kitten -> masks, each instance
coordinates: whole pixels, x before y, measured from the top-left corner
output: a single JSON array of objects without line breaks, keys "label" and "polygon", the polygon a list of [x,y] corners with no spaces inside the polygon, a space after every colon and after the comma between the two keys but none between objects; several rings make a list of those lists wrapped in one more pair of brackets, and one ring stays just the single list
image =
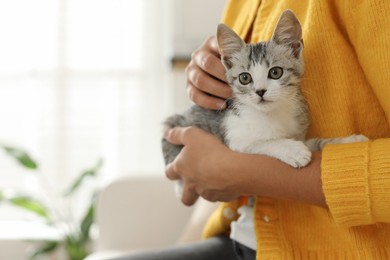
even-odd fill
[{"label": "kitten", "polygon": [[[222,63],[226,69],[226,78],[233,91],[233,98],[229,101],[227,109],[218,111],[208,110],[195,105],[181,115],[175,115],[168,118],[164,123],[166,128],[172,128],[178,126],[195,126],[214,134],[231,149],[243,153],[267,155],[278,159],[295,168],[304,167],[311,161],[311,151],[321,150],[328,143],[340,143],[364,141],[368,139],[361,135],[353,135],[345,138],[304,140],[309,124],[309,113],[307,104],[300,88],[300,81],[304,72],[302,31],[299,21],[291,11],[287,10],[280,17],[270,41],[253,44],[247,44],[232,30],[222,23],[218,27],[217,36]],[[172,145],[163,138],[162,145],[165,164],[172,162],[183,146]]]}]

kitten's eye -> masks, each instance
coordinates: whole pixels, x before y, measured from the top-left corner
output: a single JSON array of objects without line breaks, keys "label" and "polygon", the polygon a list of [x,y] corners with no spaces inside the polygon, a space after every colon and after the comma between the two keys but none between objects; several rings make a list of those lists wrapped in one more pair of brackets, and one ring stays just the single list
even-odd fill
[{"label": "kitten's eye", "polygon": [[283,73],[283,69],[280,67],[274,67],[269,70],[268,78],[270,78],[276,80],[282,77]]},{"label": "kitten's eye", "polygon": [[252,78],[250,74],[245,72],[243,74],[242,72],[239,76],[239,80],[241,84],[246,85],[252,82]]}]

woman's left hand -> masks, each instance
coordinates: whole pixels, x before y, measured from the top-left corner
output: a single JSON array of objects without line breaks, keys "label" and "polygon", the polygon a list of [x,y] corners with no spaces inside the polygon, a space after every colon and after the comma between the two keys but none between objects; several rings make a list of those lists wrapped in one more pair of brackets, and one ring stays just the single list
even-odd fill
[{"label": "woman's left hand", "polygon": [[228,148],[218,139],[214,136],[196,127],[186,127],[184,128],[178,127],[166,131],[165,138],[171,143],[184,146],[182,150],[173,162],[166,166],[166,176],[172,180],[182,180],[183,185],[182,202],[186,205],[193,205],[200,196],[209,201],[230,201],[236,199],[241,195],[236,192],[235,183],[235,174],[229,174],[227,165],[233,160],[234,152]]}]

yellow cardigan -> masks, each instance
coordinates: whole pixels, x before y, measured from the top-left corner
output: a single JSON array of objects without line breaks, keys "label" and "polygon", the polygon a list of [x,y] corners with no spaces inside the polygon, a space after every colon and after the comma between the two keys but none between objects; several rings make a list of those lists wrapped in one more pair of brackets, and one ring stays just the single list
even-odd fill
[{"label": "yellow cardigan", "polygon": [[[323,150],[321,168],[323,188],[329,209],[288,201],[261,198],[257,198],[255,209],[255,226],[257,239],[258,259],[390,259],[390,47],[390,0],[230,0],[225,11],[223,21],[235,30],[242,38],[246,38],[252,25],[251,42],[269,40],[279,17],[283,10],[291,8],[302,24],[304,45],[305,72],[302,88],[310,107],[312,123],[307,137],[338,137],[361,133],[371,138],[370,142],[350,144],[329,145]],[[237,205],[233,202],[223,204],[211,217],[203,232],[205,237],[228,233],[231,220]]]}]

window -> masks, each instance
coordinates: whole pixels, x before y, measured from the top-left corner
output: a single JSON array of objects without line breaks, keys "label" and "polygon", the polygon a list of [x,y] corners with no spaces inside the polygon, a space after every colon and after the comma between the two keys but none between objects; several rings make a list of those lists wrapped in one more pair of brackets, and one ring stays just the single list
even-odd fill
[{"label": "window", "polygon": [[[161,122],[172,111],[170,75],[165,65],[170,32],[167,28],[170,1],[146,0],[14,0],[0,2],[0,123],[0,143],[18,146],[27,149],[40,164],[39,174],[43,174],[54,189],[62,189],[84,169],[93,165],[99,157],[104,158],[103,181],[123,174],[146,173],[162,173],[164,167],[160,150]],[[0,188],[40,189],[22,169],[0,151]]]}]

